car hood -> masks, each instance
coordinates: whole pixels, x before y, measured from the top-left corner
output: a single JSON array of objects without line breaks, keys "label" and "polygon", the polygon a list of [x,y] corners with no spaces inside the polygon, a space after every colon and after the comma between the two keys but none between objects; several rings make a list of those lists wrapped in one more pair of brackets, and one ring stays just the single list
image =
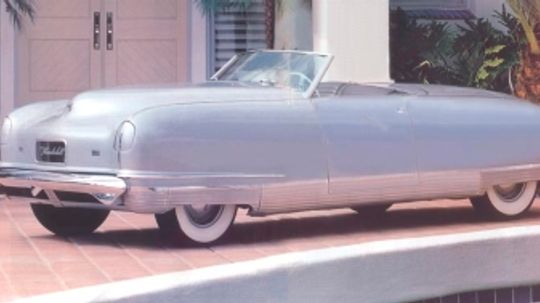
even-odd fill
[{"label": "car hood", "polygon": [[71,100],[69,104],[72,115],[90,115],[94,113],[102,115],[122,116],[126,118],[142,110],[165,105],[178,104],[212,103],[225,102],[261,102],[300,98],[299,94],[287,90],[276,88],[244,85],[232,82],[208,82],[203,84],[191,85],[169,85],[138,87],[125,87],[81,93]]},{"label": "car hood", "polygon": [[105,128],[115,130],[122,121],[127,120],[139,112],[148,109],[164,105],[231,102],[266,102],[290,99],[300,98],[300,95],[291,91],[272,87],[250,86],[232,82],[219,82],[215,81],[196,85],[184,84],[138,87],[123,87],[111,89],[90,91],[79,94],[72,99],[33,103],[22,107],[9,114],[10,125],[19,129],[32,128],[38,128],[44,131],[48,129],[74,129],[78,127]]},{"label": "car hood", "polygon": [[[198,85],[140,87],[129,87],[87,92],[80,94],[71,100],[63,100],[34,103],[20,108],[11,113],[5,123],[2,133],[2,154],[4,165],[10,166],[27,167],[31,169],[54,169],[70,171],[108,171],[119,167],[117,154],[109,152],[113,146],[119,126],[141,111],[159,106],[227,102],[268,102],[290,98],[298,98],[297,94],[279,88],[248,86],[231,83],[216,82]],[[70,147],[66,157],[66,165],[61,167],[41,166],[35,162],[35,145],[38,140],[47,141],[64,141]],[[99,157],[92,155],[92,151],[99,153]]]}]

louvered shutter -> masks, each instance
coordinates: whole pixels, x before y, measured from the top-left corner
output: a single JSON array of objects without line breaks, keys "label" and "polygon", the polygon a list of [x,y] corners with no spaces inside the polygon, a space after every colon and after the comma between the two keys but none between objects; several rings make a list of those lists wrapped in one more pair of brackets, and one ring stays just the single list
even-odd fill
[{"label": "louvered shutter", "polygon": [[212,72],[216,71],[226,63],[236,53],[254,49],[262,49],[266,48],[266,40],[265,9],[264,0],[254,0],[245,13],[236,8],[216,13],[211,20],[211,37],[213,44],[213,50],[212,59],[210,63]]}]

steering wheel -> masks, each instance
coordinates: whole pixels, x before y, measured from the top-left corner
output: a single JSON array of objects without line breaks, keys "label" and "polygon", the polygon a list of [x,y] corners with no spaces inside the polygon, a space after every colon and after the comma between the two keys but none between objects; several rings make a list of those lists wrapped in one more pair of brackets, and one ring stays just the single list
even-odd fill
[{"label": "steering wheel", "polygon": [[[300,89],[303,91],[307,90],[312,84],[313,83],[312,79],[311,79],[304,74],[299,72],[291,72],[289,73],[290,85],[292,86]],[[298,81],[292,81],[293,76],[294,77],[298,77]]]}]

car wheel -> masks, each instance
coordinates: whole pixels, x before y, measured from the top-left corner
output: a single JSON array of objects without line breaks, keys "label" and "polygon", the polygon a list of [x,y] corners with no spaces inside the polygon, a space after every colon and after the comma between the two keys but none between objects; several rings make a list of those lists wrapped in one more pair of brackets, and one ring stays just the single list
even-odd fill
[{"label": "car wheel", "polygon": [[179,232],[191,240],[198,243],[210,243],[215,241],[225,234],[233,222],[236,215],[236,205],[210,205],[208,204],[199,206],[191,205],[182,206],[165,213],[155,215],[157,223],[161,231],[170,234]]},{"label": "car wheel", "polygon": [[504,185],[499,185],[489,188],[484,196],[471,198],[471,202],[476,211],[484,215],[501,218],[509,218],[516,217],[526,212],[531,207],[536,195],[538,183],[534,181],[529,182]]},{"label": "car wheel", "polygon": [[57,207],[41,204],[31,204],[32,211],[39,222],[47,229],[53,233],[60,236],[69,236],[93,233],[106,219],[111,211],[108,210],[92,209]]},{"label": "car wheel", "polygon": [[356,206],[351,208],[359,214],[357,215],[359,215],[365,218],[376,218],[381,216],[384,215],[387,210],[393,205],[391,204],[373,204],[371,205]]}]

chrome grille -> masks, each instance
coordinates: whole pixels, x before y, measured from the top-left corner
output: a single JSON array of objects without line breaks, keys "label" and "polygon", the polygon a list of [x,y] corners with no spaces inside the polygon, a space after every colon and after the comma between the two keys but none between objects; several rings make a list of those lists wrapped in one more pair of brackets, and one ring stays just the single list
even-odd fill
[{"label": "chrome grille", "polygon": [[55,163],[65,163],[65,143],[60,141],[38,141],[36,144],[36,160],[40,162]]}]

